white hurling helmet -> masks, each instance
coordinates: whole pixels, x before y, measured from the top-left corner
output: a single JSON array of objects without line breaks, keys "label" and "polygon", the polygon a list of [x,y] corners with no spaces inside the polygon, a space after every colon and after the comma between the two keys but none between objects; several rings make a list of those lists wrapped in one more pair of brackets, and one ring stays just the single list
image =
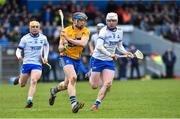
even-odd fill
[{"label": "white hurling helmet", "polygon": [[118,17],[117,13],[111,12],[107,14],[106,19],[107,20],[117,20],[118,22]]}]

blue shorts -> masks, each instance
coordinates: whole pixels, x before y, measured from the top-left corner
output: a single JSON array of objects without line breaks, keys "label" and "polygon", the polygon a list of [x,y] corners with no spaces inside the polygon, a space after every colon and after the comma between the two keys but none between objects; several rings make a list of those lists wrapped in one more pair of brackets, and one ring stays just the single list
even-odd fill
[{"label": "blue shorts", "polygon": [[79,74],[80,66],[80,59],[75,59],[65,56],[61,56],[60,59],[60,66],[64,67],[65,65],[69,65],[69,64],[74,66],[74,67],[76,74]]},{"label": "blue shorts", "polygon": [[41,65],[33,64],[23,64],[21,67],[21,73],[24,74],[30,74],[32,70],[42,70],[42,66]]},{"label": "blue shorts", "polygon": [[90,62],[91,68],[93,72],[102,72],[104,69],[115,70],[115,65],[113,60],[109,61],[110,60],[106,61],[108,60],[100,60],[93,57],[91,57]]}]

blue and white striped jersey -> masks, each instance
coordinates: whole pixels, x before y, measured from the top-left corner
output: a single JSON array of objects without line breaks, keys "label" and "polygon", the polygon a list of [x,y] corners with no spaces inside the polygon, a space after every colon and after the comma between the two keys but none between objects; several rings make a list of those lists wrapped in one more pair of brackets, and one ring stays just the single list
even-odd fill
[{"label": "blue and white striped jersey", "polygon": [[49,52],[49,44],[47,40],[47,37],[41,33],[40,32],[38,36],[34,36],[30,33],[29,33],[25,35],[21,38],[18,48],[23,49],[24,55],[23,60],[23,64],[36,64],[41,65],[41,58],[44,50],[46,47],[46,51],[48,53],[43,55],[47,55],[45,56],[46,58]]}]

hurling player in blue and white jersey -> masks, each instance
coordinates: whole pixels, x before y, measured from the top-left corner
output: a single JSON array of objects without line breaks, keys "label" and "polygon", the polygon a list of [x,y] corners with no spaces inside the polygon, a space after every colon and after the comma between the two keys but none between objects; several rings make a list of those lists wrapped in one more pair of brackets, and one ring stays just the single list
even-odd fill
[{"label": "hurling player in blue and white jersey", "polygon": [[118,17],[116,13],[110,12],[112,13],[108,13],[106,17],[106,26],[103,27],[100,31],[96,46],[93,54],[91,58],[91,68],[92,70],[89,82],[92,88],[95,89],[99,87],[100,87],[99,94],[98,92],[97,98],[94,104],[91,108],[92,111],[97,111],[99,106],[101,102],[105,97],[107,92],[110,88],[112,84],[113,79],[115,74],[115,66],[113,61],[114,57],[116,60],[118,57],[118,55],[114,53],[116,49],[127,55],[128,57],[132,58],[134,57],[133,54],[125,50],[125,49],[122,44],[123,35],[123,31],[119,28],[117,27],[118,21]]},{"label": "hurling player in blue and white jersey", "polygon": [[[22,37],[20,41],[19,45],[16,51],[16,55],[18,59],[18,60],[22,62],[21,72],[19,77],[14,80],[14,85],[20,84],[21,87],[24,87],[29,77],[31,78],[29,90],[28,95],[26,108],[30,108],[33,106],[33,102],[32,102],[34,94],[35,94],[37,82],[40,78],[42,73],[42,63],[48,63],[49,44],[47,40],[47,37],[41,33],[40,32],[40,23],[37,21],[32,21],[29,23],[29,27],[30,33],[27,34]],[[22,54],[23,51],[23,56]]]}]

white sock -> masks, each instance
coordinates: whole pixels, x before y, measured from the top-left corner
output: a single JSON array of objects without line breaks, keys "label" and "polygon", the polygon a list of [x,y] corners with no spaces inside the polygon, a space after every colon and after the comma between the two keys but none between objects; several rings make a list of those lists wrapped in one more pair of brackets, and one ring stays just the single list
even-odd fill
[{"label": "white sock", "polygon": [[96,101],[101,102],[101,100],[100,99],[96,99]]},{"label": "white sock", "polygon": [[71,104],[72,106],[72,108],[78,103],[76,102],[75,102]]},{"label": "white sock", "polygon": [[30,97],[28,96],[27,100],[31,100],[32,102],[33,97]]}]

